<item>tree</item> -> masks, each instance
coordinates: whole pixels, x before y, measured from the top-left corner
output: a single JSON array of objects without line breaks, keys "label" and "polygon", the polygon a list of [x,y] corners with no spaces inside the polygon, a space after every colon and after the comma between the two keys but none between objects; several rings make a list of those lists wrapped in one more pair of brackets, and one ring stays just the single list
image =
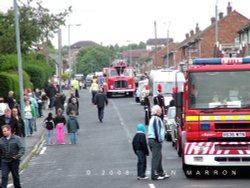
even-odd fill
[{"label": "tree", "polygon": [[77,67],[78,73],[82,73],[85,75],[87,75],[89,73],[98,71],[102,71],[103,68],[109,66],[109,65],[114,58],[115,60],[115,52],[106,47],[98,46],[94,47],[92,47],[84,48],[80,49],[80,50],[77,55]]},{"label": "tree", "polygon": [[[36,47],[39,49],[43,47],[43,44],[49,45],[49,38],[54,36],[52,35],[57,32],[57,31],[61,25],[65,25],[65,18],[71,11],[71,7],[70,7],[62,12],[57,14],[53,14],[49,12],[49,9],[43,7],[41,2],[36,2],[36,7],[31,5],[34,0],[28,0],[29,7],[21,2],[21,6],[19,6],[19,22],[20,30],[21,52],[27,54],[32,48]],[[16,53],[15,29],[14,20],[14,11],[12,7],[5,13],[0,13],[0,54],[7,54]]]}]

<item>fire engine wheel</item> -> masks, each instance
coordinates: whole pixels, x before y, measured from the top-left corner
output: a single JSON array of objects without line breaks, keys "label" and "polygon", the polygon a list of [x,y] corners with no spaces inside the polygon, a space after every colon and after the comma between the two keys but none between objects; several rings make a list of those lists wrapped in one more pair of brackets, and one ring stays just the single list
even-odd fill
[{"label": "fire engine wheel", "polygon": [[132,97],[134,96],[134,93],[133,92],[129,92],[129,95],[127,96]]},{"label": "fire engine wheel", "polygon": [[140,102],[139,97],[135,97],[135,102],[139,103]]},{"label": "fire engine wheel", "polygon": [[112,94],[109,92],[107,92],[107,97],[110,98],[112,97]]},{"label": "fire engine wheel", "polygon": [[175,147],[176,143],[172,140],[172,147]]},{"label": "fire engine wheel", "polygon": [[181,157],[182,155],[182,142],[181,138],[178,139],[177,152],[178,156]]}]

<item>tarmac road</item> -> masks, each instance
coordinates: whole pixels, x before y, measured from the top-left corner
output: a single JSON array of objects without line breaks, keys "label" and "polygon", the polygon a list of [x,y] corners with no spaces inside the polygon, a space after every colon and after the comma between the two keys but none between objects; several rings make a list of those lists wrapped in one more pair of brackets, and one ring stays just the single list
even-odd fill
[{"label": "tarmac road", "polygon": [[[153,188],[178,187],[191,188],[232,187],[248,187],[250,182],[248,179],[227,178],[201,179],[187,179],[184,174],[181,167],[181,160],[177,155],[170,142],[163,143],[163,167],[167,173],[172,174],[169,179],[158,181],[147,180],[141,181],[136,180],[136,157],[132,150],[131,141],[136,131],[136,124],[143,122],[143,107],[135,102],[134,98],[122,97],[116,97],[109,99],[109,104],[105,111],[103,124],[98,122],[96,107],[90,103],[90,93],[86,90],[80,91],[80,114],[78,118],[80,123],[80,127],[77,145],[70,145],[68,135],[66,135],[66,144],[62,145],[44,146],[37,157],[32,158],[27,169],[23,170],[21,174],[21,180],[23,188],[66,188],[70,187],[75,188],[116,188],[120,187],[133,188],[142,188],[146,187]],[[151,156],[148,156],[148,163],[147,174],[150,178],[150,162]]]}]

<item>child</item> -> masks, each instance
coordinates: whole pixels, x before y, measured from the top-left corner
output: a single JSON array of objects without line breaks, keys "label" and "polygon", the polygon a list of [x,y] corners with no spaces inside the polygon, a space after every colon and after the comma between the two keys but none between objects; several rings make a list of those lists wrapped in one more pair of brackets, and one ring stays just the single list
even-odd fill
[{"label": "child", "polygon": [[69,134],[70,132],[70,138],[71,144],[76,144],[77,138],[77,130],[79,129],[79,125],[76,115],[75,111],[70,111],[69,117],[67,121],[67,129]]},{"label": "child", "polygon": [[48,117],[45,118],[43,122],[43,125],[46,129],[47,130],[46,135],[46,145],[52,145],[53,143],[54,138],[53,140],[54,133],[53,135],[53,130],[55,126],[52,113],[48,113]]},{"label": "child", "polygon": [[54,121],[56,128],[56,143],[59,144],[65,144],[64,139],[64,125],[66,124],[66,120],[62,113],[62,109],[60,107],[57,112],[57,114],[54,119]]},{"label": "child", "polygon": [[145,128],[143,124],[138,124],[137,127],[137,132],[134,137],[132,143],[133,149],[138,158],[137,167],[137,179],[140,180],[145,180],[149,178],[145,175],[146,169],[146,164],[147,164],[146,160],[146,156],[150,155],[149,154],[149,151],[147,145],[146,137],[145,132]]}]

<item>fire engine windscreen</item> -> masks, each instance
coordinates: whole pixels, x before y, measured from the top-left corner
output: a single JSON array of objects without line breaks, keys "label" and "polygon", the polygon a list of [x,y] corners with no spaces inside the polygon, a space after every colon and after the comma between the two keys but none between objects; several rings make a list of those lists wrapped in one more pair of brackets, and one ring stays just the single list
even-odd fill
[{"label": "fire engine windscreen", "polygon": [[173,89],[173,88],[177,86],[180,89],[178,90],[182,90],[183,88],[183,86],[184,82],[155,82],[153,90],[154,95],[157,95],[157,85],[160,84],[162,85],[162,95],[166,96],[168,95],[172,95]]},{"label": "fire engine windscreen", "polygon": [[131,69],[126,68],[122,68],[118,67],[120,68],[114,68],[107,71],[107,75],[108,77],[123,76],[127,76],[132,77],[133,75],[133,70]]},{"label": "fire engine windscreen", "polygon": [[250,108],[250,71],[225,71],[221,72],[190,72],[189,77],[188,93],[189,107],[191,109],[200,109],[223,108]]}]

